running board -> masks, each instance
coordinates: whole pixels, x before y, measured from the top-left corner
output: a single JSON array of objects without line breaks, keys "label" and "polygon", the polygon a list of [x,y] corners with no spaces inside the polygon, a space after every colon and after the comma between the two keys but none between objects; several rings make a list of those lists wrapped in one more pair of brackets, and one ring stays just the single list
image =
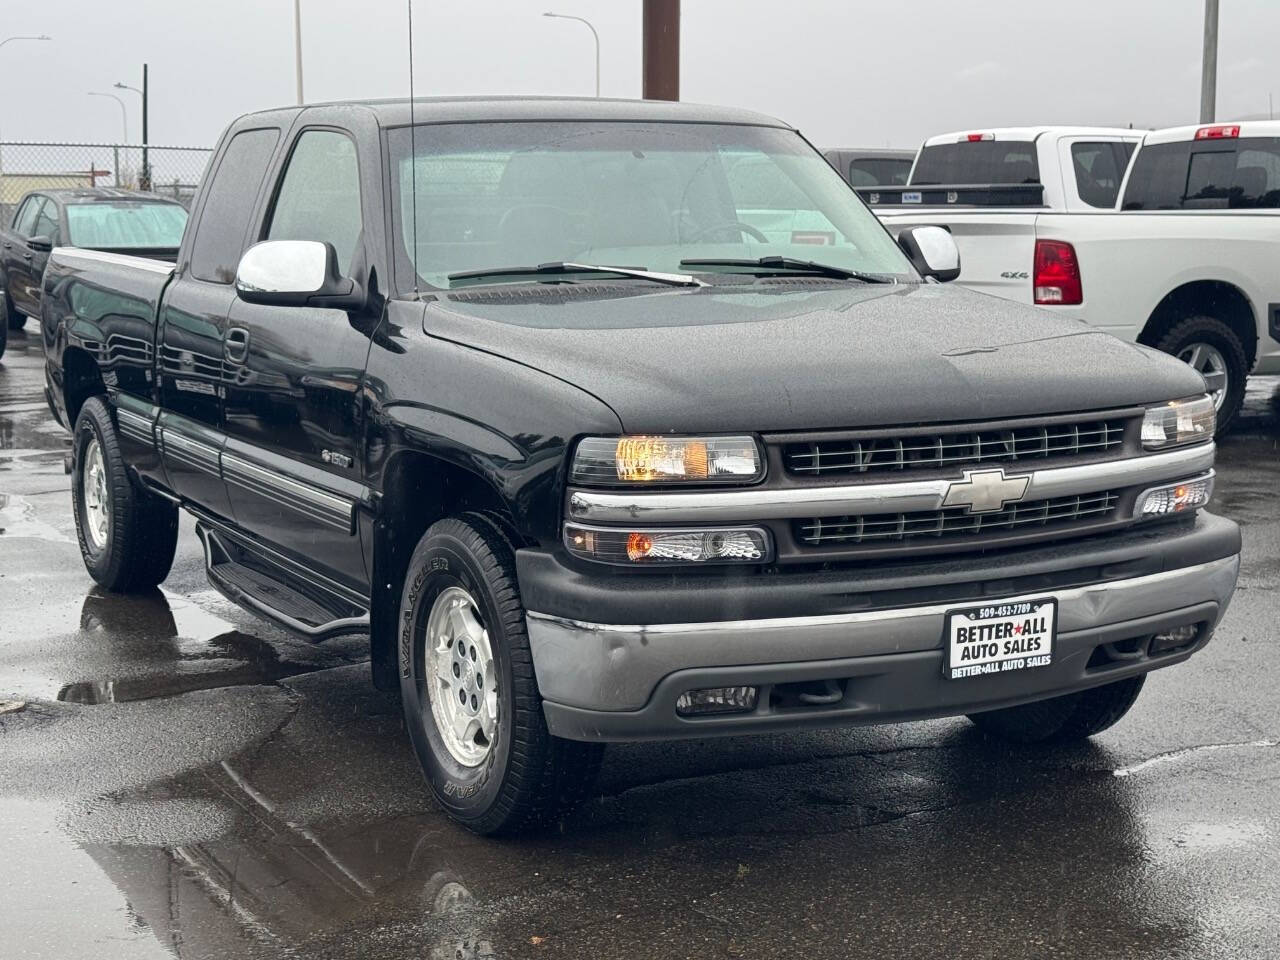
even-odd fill
[{"label": "running board", "polygon": [[207,576],[210,582],[223,596],[253,613],[311,641],[321,641],[339,635],[368,632],[370,624],[368,609],[316,584],[290,574],[279,566],[203,523],[197,523],[196,531],[204,549]]}]

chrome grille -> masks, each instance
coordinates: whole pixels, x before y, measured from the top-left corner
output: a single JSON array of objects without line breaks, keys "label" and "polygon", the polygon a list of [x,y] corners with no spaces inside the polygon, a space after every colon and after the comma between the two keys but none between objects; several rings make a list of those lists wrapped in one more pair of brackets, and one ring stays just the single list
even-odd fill
[{"label": "chrome grille", "polygon": [[808,476],[818,476],[948,468],[968,464],[1040,460],[1098,455],[1120,448],[1124,444],[1125,418],[1111,418],[1076,422],[1021,425],[1000,429],[960,428],[915,434],[854,436],[783,444],[783,462],[790,473]]},{"label": "chrome grille", "polygon": [[1112,490],[1096,493],[1011,504],[998,511],[970,514],[963,507],[921,512],[802,519],[795,521],[796,540],[803,546],[846,546],[967,540],[1046,528],[1065,528],[1107,520],[1114,514],[1120,495]]}]

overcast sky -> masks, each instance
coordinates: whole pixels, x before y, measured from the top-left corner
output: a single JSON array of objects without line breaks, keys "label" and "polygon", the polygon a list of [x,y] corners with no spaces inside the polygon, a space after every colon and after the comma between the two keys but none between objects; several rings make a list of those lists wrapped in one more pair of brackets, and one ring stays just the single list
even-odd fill
[{"label": "overcast sky", "polygon": [[[686,100],[751,107],[792,121],[820,146],[914,146],[929,134],[956,129],[1043,122],[1160,126],[1197,120],[1203,0],[683,0],[682,98]],[[52,43],[14,42],[0,50],[0,132],[5,140],[119,140],[121,127],[118,105],[85,92],[110,91],[126,96],[132,140],[140,133],[138,96],[111,88],[117,79],[139,86],[142,61],[151,64],[151,143],[210,145],[228,120],[245,111],[294,102],[292,0],[0,0],[0,36],[50,33]],[[589,95],[593,88],[593,45],[585,25],[540,17],[545,8],[590,18],[601,34],[604,96],[640,96],[640,0],[414,0],[418,95],[483,93]],[[302,0],[305,80],[307,100],[402,96],[407,92],[405,0]],[[1280,100],[1280,0],[1222,0],[1218,118],[1267,114],[1269,90]]]}]

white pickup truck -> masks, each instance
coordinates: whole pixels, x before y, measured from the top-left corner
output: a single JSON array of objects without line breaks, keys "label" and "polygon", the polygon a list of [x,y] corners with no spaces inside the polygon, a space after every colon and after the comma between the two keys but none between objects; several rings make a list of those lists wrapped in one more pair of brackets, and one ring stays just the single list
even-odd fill
[{"label": "white pickup truck", "polygon": [[916,182],[928,146],[921,152],[908,189],[924,193],[919,206],[864,195],[893,234],[913,224],[941,224],[952,230],[962,253],[961,283],[979,291],[1042,306],[1089,323],[1122,338],[1159,348],[1185,360],[1201,371],[1218,406],[1219,430],[1229,425],[1239,409],[1248,373],[1280,373],[1280,122],[1261,121],[1168,129],[1145,134],[1120,187],[1117,209],[1106,210],[1076,207],[964,205],[957,202],[927,205],[929,188]]}]

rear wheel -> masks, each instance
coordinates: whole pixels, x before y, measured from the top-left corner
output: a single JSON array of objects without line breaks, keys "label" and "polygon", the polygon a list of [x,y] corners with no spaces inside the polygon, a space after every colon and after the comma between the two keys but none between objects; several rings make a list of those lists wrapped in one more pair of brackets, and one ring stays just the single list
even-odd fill
[{"label": "rear wheel", "polygon": [[135,485],[127,471],[110,411],[101,396],[86,400],[77,418],[73,440],[74,469],[72,496],[79,544],[86,568],[96,582],[114,592],[135,592],[153,589],[167,576],[175,556],[178,527],[177,506]]},{"label": "rear wheel", "polygon": [[603,747],[553,738],[545,726],[514,569],[514,553],[501,526],[486,516],[469,514],[438,522],[426,532],[410,560],[401,602],[399,648],[402,706],[413,747],[434,797],[452,818],[480,834],[510,833],[551,822],[587,795],[599,769]]},{"label": "rear wheel", "polygon": [[1018,706],[969,715],[969,719],[983,732],[1008,740],[1021,743],[1071,742],[1087,738],[1103,731],[1118,722],[1134,704],[1145,683],[1145,674],[1075,693]]},{"label": "rear wheel", "polygon": [[1217,432],[1222,435],[1236,417],[1243,402],[1248,369],[1245,351],[1240,339],[1227,323],[1207,316],[1192,316],[1174,325],[1157,344],[1157,348],[1182,360],[1202,374],[1209,394],[1214,400],[1217,413]]}]

